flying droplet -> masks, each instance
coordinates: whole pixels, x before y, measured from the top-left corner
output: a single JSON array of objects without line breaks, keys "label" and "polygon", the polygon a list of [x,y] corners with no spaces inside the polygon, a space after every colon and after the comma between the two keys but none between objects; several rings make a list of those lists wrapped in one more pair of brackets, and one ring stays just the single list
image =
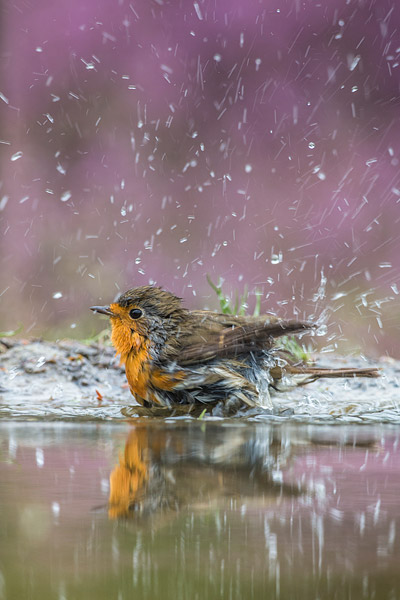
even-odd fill
[{"label": "flying droplet", "polygon": [[354,70],[357,66],[361,58],[362,57],[358,55],[354,56],[350,55],[346,58],[348,58],[348,67],[350,71],[354,71]]},{"label": "flying droplet", "polygon": [[275,265],[276,264],[280,264],[278,263],[282,262],[283,256],[281,252],[278,254],[272,254],[271,257],[271,261],[270,259],[271,264]]},{"label": "flying droplet", "polygon": [[72,194],[71,192],[67,190],[62,194],[60,199],[62,202],[66,202],[71,198]]},{"label": "flying droplet", "polygon": [[11,156],[11,161],[13,162],[19,159],[23,156],[23,152],[21,151],[19,151],[17,152]]},{"label": "flying droplet", "polygon": [[323,324],[319,326],[316,332],[317,337],[318,336],[322,336],[326,335],[327,331],[327,326],[324,324]]}]

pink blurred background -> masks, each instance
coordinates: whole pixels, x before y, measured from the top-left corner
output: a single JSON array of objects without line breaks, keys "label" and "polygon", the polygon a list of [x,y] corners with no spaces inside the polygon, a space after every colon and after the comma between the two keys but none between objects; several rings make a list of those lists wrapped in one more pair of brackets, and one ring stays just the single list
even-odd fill
[{"label": "pink blurred background", "polygon": [[225,279],[225,292],[263,290],[263,309],[285,315],[320,316],[325,310],[328,330],[319,347],[400,356],[399,319],[400,124],[399,115],[400,10],[392,1],[332,0],[318,4],[310,0],[248,1],[231,0],[182,2],[165,0],[40,2],[35,4],[6,3],[2,21],[0,102],[2,114],[0,215],[2,224],[0,330],[5,331],[24,325],[23,335],[83,337],[104,327],[88,310],[88,305],[111,301],[120,290],[154,282],[184,297],[187,307],[218,307],[204,275]]}]

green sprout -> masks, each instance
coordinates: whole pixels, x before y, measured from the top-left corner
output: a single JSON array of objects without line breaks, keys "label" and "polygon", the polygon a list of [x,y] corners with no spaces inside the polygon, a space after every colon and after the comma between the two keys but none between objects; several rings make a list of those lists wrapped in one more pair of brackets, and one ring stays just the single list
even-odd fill
[{"label": "green sprout", "polygon": [[23,331],[23,326],[21,323],[16,330],[6,331],[0,332],[0,338],[4,338],[13,337],[17,335]]},{"label": "green sprout", "polygon": [[204,409],[201,413],[198,418],[198,420],[202,420],[204,417],[207,411],[207,408],[204,408]]},{"label": "green sprout", "polygon": [[284,349],[290,354],[291,358],[298,362],[308,363],[311,362],[310,353],[311,355],[312,350],[311,346],[306,347],[303,345],[299,344],[298,340],[293,336],[284,336],[279,339]]},{"label": "green sprout", "polygon": [[[207,281],[216,294],[219,300],[221,312],[227,314],[245,316],[247,312],[248,306],[247,302],[249,293],[247,285],[245,286],[243,294],[240,296],[236,291],[235,300],[235,304],[232,306],[229,298],[225,296],[222,290],[222,286],[224,281],[221,277],[218,284],[214,284],[208,274],[207,277]],[[256,303],[253,314],[254,317],[258,317],[260,313],[262,292],[256,289],[255,291]]]},{"label": "green sprout", "polygon": [[[243,294],[240,296],[237,291],[235,294],[235,302],[232,306],[232,301],[223,293],[222,288],[224,281],[221,277],[216,285],[207,274],[207,281],[216,294],[219,301],[222,314],[228,314],[244,316],[247,314],[248,304],[247,302],[249,294],[247,285],[245,286]],[[300,361],[305,363],[310,362],[310,356],[311,348],[307,348],[299,343],[297,339],[293,336],[284,336],[279,339],[284,349],[292,359],[298,362]],[[254,318],[260,315],[262,292],[256,288],[254,294],[256,298],[256,302],[253,314]]]}]

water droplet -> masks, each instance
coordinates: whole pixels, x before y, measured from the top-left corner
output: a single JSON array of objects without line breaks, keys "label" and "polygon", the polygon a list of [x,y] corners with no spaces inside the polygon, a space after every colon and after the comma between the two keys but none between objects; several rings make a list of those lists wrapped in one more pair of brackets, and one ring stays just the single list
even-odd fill
[{"label": "water droplet", "polygon": [[196,13],[197,16],[199,20],[202,20],[203,18],[201,10],[199,4],[196,2],[194,2],[193,5],[195,9]]},{"label": "water droplet", "polygon": [[122,207],[120,211],[121,215],[122,216],[126,216],[127,212],[125,207]]},{"label": "water droplet", "polygon": [[42,468],[44,464],[44,454],[42,449],[40,448],[36,448],[36,463],[39,468]]},{"label": "water droplet", "polygon": [[315,143],[313,142],[309,142],[308,147],[310,149],[314,149],[315,147]]},{"label": "water droplet", "polygon": [[369,166],[368,167],[377,162],[377,158],[370,158],[372,159],[368,159],[365,164],[367,165],[365,166]]},{"label": "water droplet", "polygon": [[37,369],[41,368],[46,362],[46,358],[43,356],[42,356],[37,360],[36,367]]},{"label": "water droplet", "polygon": [[348,55],[347,59],[348,61],[348,67],[350,71],[353,71],[357,66],[361,58],[361,56],[357,55],[353,57],[352,55]]},{"label": "water droplet", "polygon": [[319,336],[323,336],[327,334],[327,325],[323,324],[319,326],[316,332],[316,335]]},{"label": "water droplet", "polygon": [[60,200],[63,202],[65,202],[69,200],[71,198],[72,194],[70,191],[65,191],[61,196]]},{"label": "water droplet", "polygon": [[248,164],[246,164],[245,167],[245,171],[246,173],[250,173],[252,170],[252,165]]},{"label": "water droplet", "polygon": [[220,54],[216,53],[213,57],[213,58],[216,62],[220,62],[222,60],[222,56]]},{"label": "water droplet", "polygon": [[141,258],[139,257],[138,256],[135,260],[135,264],[140,264],[141,262]]},{"label": "water droplet", "polygon": [[5,196],[2,197],[0,201],[0,211],[4,210],[4,209],[8,203],[9,197],[5,195]]},{"label": "water droplet", "polygon": [[280,251],[279,254],[273,254],[271,255],[271,259],[270,261],[273,265],[281,263],[283,259],[283,255]]},{"label": "water droplet", "polygon": [[63,294],[60,292],[55,292],[52,297],[54,298],[52,299],[58,299],[62,298]]},{"label": "water droplet", "polygon": [[21,151],[19,151],[15,153],[11,156],[11,161],[13,162],[19,159],[23,156],[23,152]]},{"label": "water droplet", "polygon": [[56,517],[58,517],[60,512],[60,506],[58,502],[52,502],[51,508],[52,508],[53,515]]}]

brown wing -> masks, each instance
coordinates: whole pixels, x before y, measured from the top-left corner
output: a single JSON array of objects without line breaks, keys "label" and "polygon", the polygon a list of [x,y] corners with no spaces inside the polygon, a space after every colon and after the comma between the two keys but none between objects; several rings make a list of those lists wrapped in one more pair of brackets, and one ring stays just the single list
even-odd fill
[{"label": "brown wing", "polygon": [[183,332],[179,339],[180,345],[179,352],[176,357],[178,364],[183,366],[210,360],[217,357],[233,358],[245,355],[258,350],[265,350],[271,348],[274,339],[281,336],[314,328],[314,324],[290,320],[278,320],[275,316],[265,315],[257,318],[241,317],[236,318],[228,315],[219,315],[205,311],[195,311],[192,315],[194,320],[189,331]]},{"label": "brown wing", "polygon": [[214,322],[226,327],[230,327],[233,325],[245,325],[251,323],[276,323],[282,320],[277,317],[277,316],[267,313],[257,317],[217,313],[207,310],[190,310],[190,316],[200,322]]}]

